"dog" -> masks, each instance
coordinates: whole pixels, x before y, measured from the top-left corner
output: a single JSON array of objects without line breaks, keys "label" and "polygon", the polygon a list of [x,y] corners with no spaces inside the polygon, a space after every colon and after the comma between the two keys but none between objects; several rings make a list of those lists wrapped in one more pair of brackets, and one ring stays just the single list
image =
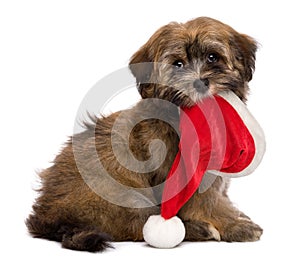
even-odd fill
[{"label": "dog", "polygon": [[[191,106],[206,96],[212,95],[222,91],[233,91],[242,101],[247,102],[248,83],[252,78],[255,67],[256,42],[253,38],[239,33],[229,26],[212,18],[200,17],[183,24],[173,22],[158,29],[153,35],[131,58],[129,67],[136,80],[137,87],[142,99],[132,108],[103,117],[93,118],[93,123],[85,123],[85,131],[73,136],[54,160],[53,165],[40,173],[41,183],[40,193],[26,222],[29,231],[32,236],[60,242],[64,248],[93,252],[102,251],[111,245],[111,241],[143,241],[142,228],[150,215],[160,214],[161,192],[149,191],[146,198],[129,191],[121,195],[116,193],[115,185],[108,183],[111,178],[130,189],[150,189],[164,183],[178,150],[179,137],[176,128],[179,122],[179,112],[178,107]],[[183,221],[186,231],[185,240],[192,241],[220,240],[230,242],[243,242],[260,240],[263,230],[246,215],[233,206],[227,194],[230,180],[218,177],[204,193],[196,192],[190,200],[183,206],[178,215]],[[140,172],[136,169],[129,169],[132,158],[140,163],[147,162],[148,170]],[[152,145],[159,140],[164,143],[164,149]],[[138,206],[143,199],[149,202],[149,206]],[[104,194],[104,198],[97,194],[97,190]],[[115,197],[119,203],[109,201]],[[156,117],[144,117],[145,113]],[[100,160],[103,169],[98,169]],[[131,122],[137,123],[131,128]],[[112,141],[118,143],[116,148]],[[164,120],[159,119],[163,114]]]}]

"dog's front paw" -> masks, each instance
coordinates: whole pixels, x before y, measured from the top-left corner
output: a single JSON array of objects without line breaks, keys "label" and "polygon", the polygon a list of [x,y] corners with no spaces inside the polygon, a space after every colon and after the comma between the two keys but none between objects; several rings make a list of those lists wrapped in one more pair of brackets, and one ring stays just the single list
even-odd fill
[{"label": "dog's front paw", "polygon": [[263,233],[263,229],[258,225],[253,222],[249,219],[243,218],[239,218],[234,222],[233,222],[224,229],[225,230],[221,232],[221,237],[222,241],[233,242],[249,242],[258,241]]},{"label": "dog's front paw", "polygon": [[185,221],[184,223],[186,231],[185,240],[192,241],[202,241],[213,240],[220,241],[221,237],[219,232],[215,227],[208,223],[200,221]]}]

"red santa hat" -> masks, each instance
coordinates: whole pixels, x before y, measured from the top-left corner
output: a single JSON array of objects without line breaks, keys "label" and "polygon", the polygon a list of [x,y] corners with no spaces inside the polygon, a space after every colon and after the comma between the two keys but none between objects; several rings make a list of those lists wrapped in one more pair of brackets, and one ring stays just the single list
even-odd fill
[{"label": "red santa hat", "polygon": [[171,248],[176,246],[182,242],[185,236],[185,228],[183,223],[176,215],[182,207],[198,189],[206,171],[222,176],[229,177],[238,177],[247,175],[253,172],[262,160],[265,150],[265,140],[263,130],[255,119],[250,113],[244,103],[233,92],[227,91],[215,96],[206,98],[191,108],[182,108],[180,115],[180,141],[178,153],[170,170],[166,180],[163,192],[161,207],[161,215],[150,216],[144,226],[143,231],[144,240],[150,245],[159,248]]}]

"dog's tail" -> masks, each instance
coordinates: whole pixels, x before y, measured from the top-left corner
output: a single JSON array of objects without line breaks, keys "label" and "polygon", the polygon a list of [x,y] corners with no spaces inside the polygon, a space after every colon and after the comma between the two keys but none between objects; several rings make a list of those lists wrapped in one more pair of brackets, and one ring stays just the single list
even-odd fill
[{"label": "dog's tail", "polygon": [[82,251],[97,252],[101,252],[107,248],[113,247],[109,243],[113,239],[108,235],[100,231],[97,227],[71,224],[65,221],[59,221],[47,222],[35,215],[30,215],[25,222],[29,232],[33,237],[38,238],[42,238],[54,241],[62,242],[62,247],[69,249]]}]

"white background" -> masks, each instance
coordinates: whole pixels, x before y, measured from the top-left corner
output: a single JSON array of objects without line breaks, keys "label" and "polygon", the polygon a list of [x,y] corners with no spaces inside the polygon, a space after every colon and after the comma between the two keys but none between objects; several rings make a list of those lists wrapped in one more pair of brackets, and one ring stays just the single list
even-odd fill
[{"label": "white background", "polygon": [[[297,1],[215,1],[211,0],[181,1],[75,1],[11,1],[0,1],[0,81],[1,97],[0,101],[1,133],[0,145],[1,167],[0,189],[1,209],[1,251],[0,268],[15,268],[19,265],[25,268],[114,268],[118,266],[136,268],[170,266],[177,268],[195,267],[200,268],[270,268],[277,265],[286,268],[299,268],[299,208],[300,204],[299,185],[299,137],[300,97],[299,74],[300,53],[299,26],[300,22]],[[48,166],[72,130],[77,109],[86,92],[102,77],[126,65],[130,57],[150,36],[159,27],[171,21],[183,22],[199,16],[211,16],[232,26],[239,31],[255,37],[261,45],[257,55],[257,68],[251,85],[252,91],[249,100],[249,108],[264,128],[267,140],[267,152],[261,165],[250,177],[233,180],[230,194],[234,202],[265,229],[261,241],[254,243],[183,243],[178,249],[160,250],[148,247],[143,243],[114,243],[115,249],[96,254],[76,252],[62,249],[59,244],[29,237],[24,225],[24,220],[29,213],[36,194],[32,189],[38,186],[38,180],[35,172]],[[138,96],[134,94],[128,98],[123,97],[119,107],[128,106]]]}]

